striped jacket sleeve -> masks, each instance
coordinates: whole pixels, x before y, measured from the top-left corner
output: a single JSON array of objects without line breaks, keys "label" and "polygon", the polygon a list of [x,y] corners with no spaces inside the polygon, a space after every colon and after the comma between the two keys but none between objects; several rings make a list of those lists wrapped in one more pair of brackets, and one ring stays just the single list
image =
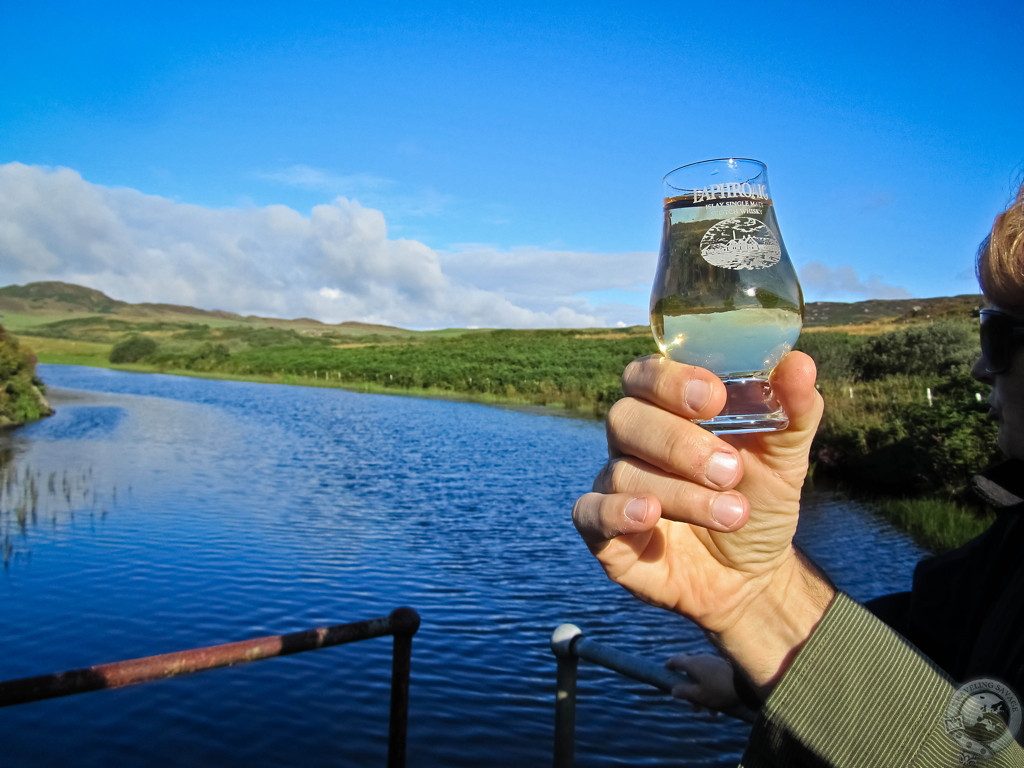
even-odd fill
[{"label": "striped jacket sleeve", "polygon": [[946,730],[946,711],[956,690],[944,673],[907,641],[851,599],[840,593],[765,703],[752,733],[740,768],[776,768],[780,766],[835,766],[839,768],[881,768],[892,766],[916,768],[973,765],[996,768],[1024,768],[1024,751],[1014,740],[988,758],[979,758],[958,745]]}]

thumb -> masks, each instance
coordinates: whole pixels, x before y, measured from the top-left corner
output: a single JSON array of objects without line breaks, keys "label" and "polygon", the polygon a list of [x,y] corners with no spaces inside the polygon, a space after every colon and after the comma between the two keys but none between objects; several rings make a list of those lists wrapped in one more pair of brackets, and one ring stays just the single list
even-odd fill
[{"label": "thumb", "polygon": [[802,485],[807,470],[810,448],[824,409],[822,397],[815,388],[816,368],[813,359],[801,352],[789,352],[778,365],[771,376],[772,391],[790,420],[786,430],[741,436],[728,440],[739,448],[749,450],[758,460],[745,463],[744,478],[739,488],[751,501],[763,491],[754,490],[773,485],[772,479],[780,479],[797,489]]},{"label": "thumb", "polygon": [[764,443],[775,452],[787,454],[795,451],[805,454],[815,434],[823,412],[823,399],[815,387],[816,377],[816,367],[812,358],[802,352],[794,351],[786,355],[773,372],[771,382],[773,392],[789,418],[789,427],[782,431],[763,434]]}]

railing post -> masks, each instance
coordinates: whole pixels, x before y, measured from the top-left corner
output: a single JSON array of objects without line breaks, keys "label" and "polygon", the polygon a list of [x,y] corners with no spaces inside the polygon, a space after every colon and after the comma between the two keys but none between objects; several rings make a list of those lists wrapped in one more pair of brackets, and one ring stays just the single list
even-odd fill
[{"label": "railing post", "polygon": [[394,610],[386,617],[222,644],[96,665],[90,667],[30,677],[0,681],[0,708],[8,706],[100,690],[117,688],[283,656],[389,635],[393,635],[393,648],[388,757],[388,766],[405,768],[412,639],[421,624],[419,614],[411,608],[403,607]]},{"label": "railing post", "polygon": [[411,662],[412,640],[420,624],[420,617],[416,611],[410,608],[397,608],[389,616],[393,633],[393,649],[388,751],[388,768],[404,768],[406,761],[406,743],[408,719],[409,685]]},{"label": "railing post", "polygon": [[554,754],[553,762],[554,768],[570,768],[574,765],[576,689],[578,666],[578,657],[575,651],[575,644],[582,636],[582,632],[577,626],[570,624],[562,624],[555,629],[551,638],[551,648],[557,659],[557,676],[555,710]]}]

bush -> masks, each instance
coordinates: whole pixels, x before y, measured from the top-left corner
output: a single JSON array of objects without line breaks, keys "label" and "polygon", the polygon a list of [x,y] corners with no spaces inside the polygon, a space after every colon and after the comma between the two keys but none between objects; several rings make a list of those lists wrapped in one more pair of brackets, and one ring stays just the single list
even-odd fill
[{"label": "bush", "polygon": [[[815,441],[813,456],[825,474],[832,474],[864,494],[904,496],[920,494],[963,499],[972,475],[998,458],[997,426],[988,416],[983,393],[982,402],[978,402],[977,393],[988,389],[962,369],[957,369],[942,383],[931,385],[931,379],[888,377],[871,386],[895,394],[892,400],[867,403],[867,397],[860,397],[861,410],[855,410],[842,401],[833,408],[826,406],[825,421]],[[926,386],[932,387],[933,404],[929,405],[923,398],[908,400],[903,390],[911,387],[922,394]]]},{"label": "bush", "polygon": [[52,411],[43,396],[43,386],[35,374],[36,358],[31,352],[21,347],[16,339],[8,335],[0,325],[0,426],[17,425],[49,415]]},{"label": "bush", "polygon": [[185,362],[184,367],[194,370],[203,371],[213,371],[227,362],[230,357],[230,351],[224,343],[204,343]]},{"label": "bush", "polygon": [[969,370],[981,352],[976,327],[962,321],[943,321],[928,325],[915,326],[868,338],[853,356],[852,362],[860,380],[876,380],[886,376],[895,374],[945,376],[959,370]]},{"label": "bush", "polygon": [[134,363],[152,355],[156,352],[158,346],[155,340],[149,337],[141,335],[133,335],[114,345],[109,356],[109,361],[114,364]]},{"label": "bush", "polygon": [[856,374],[855,360],[860,350],[866,343],[865,337],[832,331],[803,333],[799,339],[796,348],[810,355],[816,363],[819,379],[853,379]]}]

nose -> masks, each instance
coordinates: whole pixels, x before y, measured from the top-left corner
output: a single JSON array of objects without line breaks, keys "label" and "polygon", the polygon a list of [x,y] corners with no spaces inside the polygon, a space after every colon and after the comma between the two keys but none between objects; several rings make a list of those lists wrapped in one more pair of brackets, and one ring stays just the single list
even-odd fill
[{"label": "nose", "polygon": [[972,368],[971,373],[973,377],[977,380],[990,385],[993,384],[993,375],[988,372],[985,363],[984,357],[980,356]]}]

